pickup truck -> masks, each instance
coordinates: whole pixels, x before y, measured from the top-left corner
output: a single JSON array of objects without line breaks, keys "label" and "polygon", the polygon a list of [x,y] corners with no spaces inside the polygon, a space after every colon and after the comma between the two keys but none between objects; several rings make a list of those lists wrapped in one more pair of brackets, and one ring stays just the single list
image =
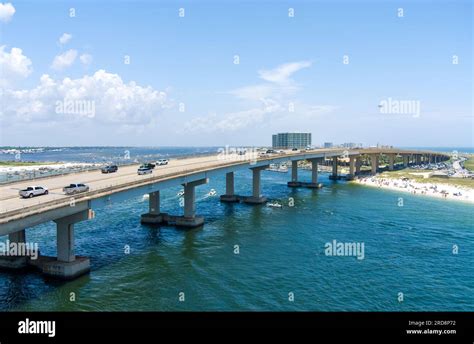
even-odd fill
[{"label": "pickup truck", "polygon": [[25,198],[31,198],[35,196],[43,195],[47,195],[48,193],[48,189],[44,187],[40,186],[31,186],[19,191],[19,193],[20,197]]},{"label": "pickup truck", "polygon": [[117,165],[109,165],[102,167],[101,170],[102,173],[110,173],[117,172],[118,168]]},{"label": "pickup truck", "polygon": [[75,184],[70,184],[70,185],[63,188],[63,192],[68,195],[89,191],[89,186],[88,186],[84,184],[79,183]]}]

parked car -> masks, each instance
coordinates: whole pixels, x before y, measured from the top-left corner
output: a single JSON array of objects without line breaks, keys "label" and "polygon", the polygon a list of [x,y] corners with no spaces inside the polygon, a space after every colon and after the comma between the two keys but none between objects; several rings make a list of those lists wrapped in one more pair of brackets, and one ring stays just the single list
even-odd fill
[{"label": "parked car", "polygon": [[101,168],[101,170],[102,173],[112,173],[117,172],[118,168],[118,166],[116,165],[108,165]]},{"label": "parked car", "polygon": [[31,186],[19,191],[19,193],[20,197],[25,198],[31,198],[35,196],[43,195],[47,195],[48,193],[48,189],[44,187],[40,186]]},{"label": "parked car", "polygon": [[160,159],[156,161],[156,166],[167,165],[169,161],[166,159]]},{"label": "parked car", "polygon": [[298,148],[294,147],[296,148],[292,148],[292,151],[298,151]]},{"label": "parked car", "polygon": [[89,186],[86,185],[81,183],[78,183],[74,184],[70,184],[70,185],[63,188],[63,192],[68,195],[73,194],[90,191],[89,190]]},{"label": "parked car", "polygon": [[137,172],[139,176],[140,175],[151,174],[153,172],[152,168],[150,168],[144,165],[143,165],[139,167]]}]

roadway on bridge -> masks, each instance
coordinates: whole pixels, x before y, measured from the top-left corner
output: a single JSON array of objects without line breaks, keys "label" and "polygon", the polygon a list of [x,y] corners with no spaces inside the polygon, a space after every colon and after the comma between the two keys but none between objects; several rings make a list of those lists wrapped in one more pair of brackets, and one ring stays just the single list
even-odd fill
[{"label": "roadway on bridge", "polygon": [[[118,172],[107,174],[103,174],[100,170],[75,173],[32,180],[12,183],[0,187],[0,212],[2,213],[35,205],[62,198],[70,198],[70,195],[65,195],[61,188],[72,183],[82,183],[86,184],[90,187],[90,191],[109,188],[109,187],[136,181],[150,179],[154,177],[165,176],[169,174],[174,174],[183,173],[189,170],[204,168],[212,168],[233,161],[220,159],[216,156],[211,156],[192,158],[170,160],[168,165],[156,166],[152,174],[146,175],[138,175],[137,171],[139,164],[119,167]],[[49,194],[25,199],[19,198],[18,191],[29,186],[43,186],[48,188]],[[238,161],[236,156],[234,161]]]}]

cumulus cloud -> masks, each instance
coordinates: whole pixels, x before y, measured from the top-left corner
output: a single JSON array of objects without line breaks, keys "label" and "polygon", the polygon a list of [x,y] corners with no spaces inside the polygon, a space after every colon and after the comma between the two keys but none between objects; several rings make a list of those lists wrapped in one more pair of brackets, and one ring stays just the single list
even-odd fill
[{"label": "cumulus cloud", "polygon": [[67,43],[72,39],[72,35],[68,33],[63,33],[59,39],[59,42],[62,46],[63,45]]},{"label": "cumulus cloud", "polygon": [[79,58],[82,64],[86,66],[90,65],[91,64],[93,59],[92,56],[93,55],[88,54],[84,53],[86,54],[82,54]]},{"label": "cumulus cloud", "polygon": [[0,21],[6,23],[10,21],[16,11],[14,7],[11,3],[0,3]]},{"label": "cumulus cloud", "polygon": [[[119,75],[106,72],[105,70],[99,70],[91,76],[87,75],[77,79],[65,78],[61,80],[55,80],[48,75],[44,74],[35,88],[27,90],[4,90],[3,99],[4,106],[0,113],[0,119],[16,123],[23,122],[46,121],[53,122],[78,120],[83,121],[98,121],[102,123],[130,126],[144,126],[153,122],[167,104],[167,95],[150,87],[145,87],[138,85],[134,82],[125,83]],[[74,105],[81,103],[93,104],[94,114],[74,112]],[[69,106],[65,104],[72,104],[71,111],[66,111]]]},{"label": "cumulus cloud", "polygon": [[6,46],[0,46],[0,86],[5,87],[16,81],[16,80],[28,77],[32,71],[32,63],[30,59],[24,55],[22,49],[17,48],[13,47],[9,52],[5,50]]},{"label": "cumulus cloud", "polygon": [[72,49],[70,49],[64,53],[56,56],[55,57],[52,63],[51,68],[55,69],[56,70],[62,70],[72,65],[74,62],[78,54],[76,50]]}]

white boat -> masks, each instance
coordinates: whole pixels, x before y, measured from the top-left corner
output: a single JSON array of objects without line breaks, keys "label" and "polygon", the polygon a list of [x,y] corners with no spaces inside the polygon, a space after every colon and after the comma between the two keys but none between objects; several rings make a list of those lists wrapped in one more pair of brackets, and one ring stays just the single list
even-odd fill
[{"label": "white boat", "polygon": [[282,208],[282,204],[280,204],[276,202],[271,202],[273,203],[268,203],[267,206],[269,207]]},{"label": "white boat", "polygon": [[183,196],[185,192],[183,191],[185,190],[180,190],[177,194],[178,198],[179,197]]},{"label": "white boat", "polygon": [[217,193],[215,189],[212,189],[205,195],[211,197],[216,195]]},{"label": "white boat", "polygon": [[270,164],[268,168],[265,170],[274,172],[287,173],[288,171],[288,167],[284,165],[272,164]]}]

